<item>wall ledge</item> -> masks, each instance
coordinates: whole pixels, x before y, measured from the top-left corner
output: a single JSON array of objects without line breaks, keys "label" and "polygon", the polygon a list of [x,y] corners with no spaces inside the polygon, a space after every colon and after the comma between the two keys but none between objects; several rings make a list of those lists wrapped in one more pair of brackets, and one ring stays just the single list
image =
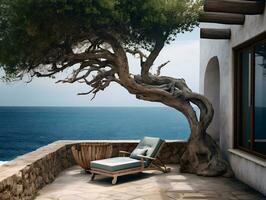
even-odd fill
[{"label": "wall ledge", "polygon": [[[139,141],[140,140],[60,140],[42,147],[36,150],[20,156],[0,166],[0,200],[32,200],[40,189],[53,181],[60,172],[76,164],[73,157],[71,150],[72,145],[82,143],[108,143],[112,145],[112,156],[119,156],[119,150],[124,150],[130,152],[135,148]],[[172,140],[166,140],[166,144],[162,148],[160,155],[161,160],[165,163],[171,164],[175,164],[179,163],[180,158],[186,145],[186,141]]]},{"label": "wall ledge", "polygon": [[[109,139],[111,140],[58,140],[52,143],[55,144],[62,144],[67,145],[67,144],[84,143],[93,143],[91,142],[95,143],[99,142],[100,143],[104,142],[113,143],[139,143],[140,140],[113,140]],[[187,140],[165,140],[166,143],[187,143]]]},{"label": "wall ledge", "polygon": [[237,149],[229,149],[228,152],[232,154],[245,159],[252,162],[265,168],[266,168],[266,160],[258,157],[254,155],[248,153],[244,151]]}]

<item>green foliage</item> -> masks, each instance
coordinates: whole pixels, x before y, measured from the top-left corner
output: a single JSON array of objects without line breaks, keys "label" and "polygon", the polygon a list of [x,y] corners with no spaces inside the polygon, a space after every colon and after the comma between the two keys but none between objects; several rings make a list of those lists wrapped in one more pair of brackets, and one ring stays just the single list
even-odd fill
[{"label": "green foliage", "polygon": [[10,79],[21,71],[25,71],[43,64],[49,64],[49,56],[56,55],[59,60],[65,54],[69,51],[69,46],[83,38],[86,33],[106,31],[116,36],[125,45],[132,47],[139,47],[147,49],[151,49],[156,41],[161,40],[167,43],[174,39],[176,34],[192,30],[197,23],[197,19],[200,6],[200,2],[193,0],[0,0],[0,64]]}]

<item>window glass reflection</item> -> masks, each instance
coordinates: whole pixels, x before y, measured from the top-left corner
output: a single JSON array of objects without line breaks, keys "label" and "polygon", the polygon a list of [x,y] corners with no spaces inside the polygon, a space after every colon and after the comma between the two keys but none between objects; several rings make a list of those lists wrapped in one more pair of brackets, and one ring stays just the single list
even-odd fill
[{"label": "window glass reflection", "polygon": [[260,153],[265,154],[266,154],[266,90],[266,43],[262,43],[262,44],[257,45],[255,49],[255,103],[255,112],[254,118],[255,116],[254,125],[254,150]]},{"label": "window glass reflection", "polygon": [[249,148],[250,146],[250,139],[251,123],[250,125],[251,117],[251,112],[250,114],[251,108],[250,89],[251,79],[250,75],[251,67],[251,54],[250,50],[245,50],[240,53],[240,60],[242,71],[241,69],[242,75],[241,83],[242,87],[241,96],[242,101],[241,106],[241,114],[242,122],[241,133],[242,133],[239,139],[240,139],[240,144],[242,147]]}]

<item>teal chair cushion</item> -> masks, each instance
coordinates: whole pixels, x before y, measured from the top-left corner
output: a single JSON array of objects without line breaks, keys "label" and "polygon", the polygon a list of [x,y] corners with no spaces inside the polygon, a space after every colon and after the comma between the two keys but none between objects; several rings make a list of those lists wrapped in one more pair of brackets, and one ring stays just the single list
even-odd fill
[{"label": "teal chair cushion", "polygon": [[94,168],[109,171],[113,172],[114,171],[122,170],[131,168],[140,167],[141,165],[141,164],[140,160],[133,159],[129,157],[115,157],[113,158],[103,159],[101,160],[91,161],[91,165],[90,163],[91,168]]},{"label": "teal chair cushion", "polygon": [[[165,140],[159,139],[161,138],[149,137],[144,137],[144,139],[140,141],[140,142],[132,153],[131,152],[130,158],[133,158],[138,159],[140,158],[136,158],[134,153],[136,149],[137,151],[141,150],[147,150],[146,152],[146,156],[153,157],[157,156],[159,150],[161,146],[164,141]],[[145,164],[145,166],[148,166],[150,163],[150,161],[147,161]]]},{"label": "teal chair cushion", "polygon": [[136,159],[140,159],[138,155],[142,155],[145,156],[147,152],[148,149],[141,149],[137,148],[131,153],[130,157]]},{"label": "teal chair cushion", "polygon": [[159,148],[160,150],[161,145],[164,141],[159,138],[151,137],[144,137],[144,139],[140,141],[140,142],[132,153],[131,153],[130,157],[133,156],[134,156],[134,154],[132,155],[133,152],[137,149],[143,149],[147,150],[146,155],[146,156],[153,157],[157,155]]}]

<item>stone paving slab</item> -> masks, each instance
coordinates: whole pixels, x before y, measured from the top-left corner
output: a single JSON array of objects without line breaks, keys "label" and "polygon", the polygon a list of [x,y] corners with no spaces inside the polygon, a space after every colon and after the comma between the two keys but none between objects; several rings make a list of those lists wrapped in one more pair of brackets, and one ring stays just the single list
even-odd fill
[{"label": "stone paving slab", "polygon": [[138,174],[119,177],[116,185],[111,185],[111,178],[105,177],[98,175],[93,182],[90,181],[90,174],[84,173],[80,167],[76,166],[70,168],[62,172],[52,184],[48,185],[39,192],[35,200],[196,200],[194,199],[203,200],[266,200],[266,197],[255,191],[248,186],[234,179],[219,177],[212,178],[206,177],[202,177],[190,174],[180,174],[178,171],[178,167],[174,165],[169,165],[172,169],[171,173],[164,174],[156,171],[152,171]]}]

